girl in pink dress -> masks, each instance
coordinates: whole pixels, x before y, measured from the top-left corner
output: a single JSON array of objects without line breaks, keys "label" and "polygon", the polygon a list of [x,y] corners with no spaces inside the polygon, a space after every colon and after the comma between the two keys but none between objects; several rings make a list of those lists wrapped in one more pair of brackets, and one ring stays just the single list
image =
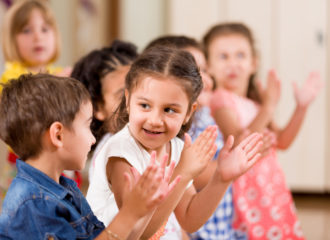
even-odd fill
[{"label": "girl in pink dress", "polygon": [[257,67],[257,58],[252,34],[246,25],[238,23],[227,23],[214,26],[205,36],[204,41],[209,71],[216,81],[217,87],[211,101],[211,107],[212,113],[225,139],[230,135],[237,137],[245,131],[258,132],[270,131],[275,136],[272,147],[265,147],[263,158],[250,170],[233,183],[233,192],[235,215],[233,226],[248,233],[249,239],[304,239],[299,222],[296,216],[294,203],[290,191],[286,185],[284,173],[277,161],[276,149],[285,149],[289,147],[299,131],[309,105],[317,95],[322,85],[318,74],[312,72],[301,88],[294,84],[294,92],[296,103],[296,108],[288,124],[282,129],[278,128],[272,120],[280,95],[280,82],[274,70],[269,71],[266,87],[262,87],[258,82],[255,87],[254,78]]}]

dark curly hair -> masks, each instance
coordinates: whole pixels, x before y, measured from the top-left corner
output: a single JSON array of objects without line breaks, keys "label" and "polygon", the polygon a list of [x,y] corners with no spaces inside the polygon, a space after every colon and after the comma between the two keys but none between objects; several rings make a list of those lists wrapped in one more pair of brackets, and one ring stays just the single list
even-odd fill
[{"label": "dark curly hair", "polygon": [[[129,65],[136,59],[138,55],[136,46],[130,43],[119,40],[114,40],[112,44],[108,47],[96,50],[94,50],[79,60],[74,66],[71,76],[77,79],[85,85],[91,96],[94,112],[97,111],[99,106],[106,104],[102,92],[102,80],[107,74],[119,69],[117,67]],[[107,120],[103,121],[97,120],[94,115],[91,126],[91,129],[96,139],[96,144],[108,130],[105,123]]]}]

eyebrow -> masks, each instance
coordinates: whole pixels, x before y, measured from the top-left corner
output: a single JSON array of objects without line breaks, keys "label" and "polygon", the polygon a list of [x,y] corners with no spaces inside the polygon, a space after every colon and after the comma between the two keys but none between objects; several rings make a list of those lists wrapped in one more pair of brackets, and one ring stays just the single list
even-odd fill
[{"label": "eyebrow", "polygon": [[[175,103],[168,103],[170,104],[165,104],[169,106],[180,107],[181,108],[182,107],[181,104]],[[146,98],[141,96],[142,97],[137,97],[138,100],[143,100],[148,102],[150,101]]]}]

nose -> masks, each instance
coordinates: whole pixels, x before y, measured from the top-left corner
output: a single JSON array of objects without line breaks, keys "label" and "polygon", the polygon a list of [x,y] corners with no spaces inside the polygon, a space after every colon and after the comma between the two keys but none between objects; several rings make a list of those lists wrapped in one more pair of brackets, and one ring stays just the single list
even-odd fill
[{"label": "nose", "polygon": [[92,133],[91,134],[91,145],[95,144],[96,143],[96,139]]},{"label": "nose", "polygon": [[150,125],[154,127],[158,127],[163,125],[163,115],[160,110],[155,110],[151,111],[148,117],[148,122]]},{"label": "nose", "polygon": [[42,34],[41,30],[34,30],[33,33],[34,39],[37,40],[41,39],[42,35]]}]

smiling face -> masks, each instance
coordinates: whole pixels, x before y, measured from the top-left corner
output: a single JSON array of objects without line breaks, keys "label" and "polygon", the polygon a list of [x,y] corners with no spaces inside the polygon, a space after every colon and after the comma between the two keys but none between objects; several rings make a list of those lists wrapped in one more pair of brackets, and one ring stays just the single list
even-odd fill
[{"label": "smiling face", "polygon": [[82,104],[78,113],[77,113],[70,129],[64,127],[63,138],[64,157],[63,163],[64,169],[71,170],[81,170],[84,168],[87,158],[88,152],[90,151],[91,147],[96,141],[91,131],[90,126],[92,120],[92,116],[93,112],[92,109],[92,105],[90,101],[89,101]]},{"label": "smiling face", "polygon": [[242,96],[246,96],[250,76],[256,71],[256,59],[252,52],[251,46],[248,40],[243,35],[237,34],[229,34],[214,38],[211,42],[208,48],[209,57],[208,60],[208,69],[211,75],[215,78],[217,85]]},{"label": "smiling face", "polygon": [[189,120],[192,111],[188,111],[189,102],[186,94],[179,82],[180,80],[162,77],[153,75],[154,76],[142,76],[137,86],[132,90],[131,94],[125,93],[126,99],[128,99],[129,125],[129,129],[133,137],[150,153],[154,150],[158,153],[163,152],[169,142],[172,138],[176,137],[180,130],[182,125]]},{"label": "smiling face", "polygon": [[29,21],[16,36],[16,43],[18,51],[25,64],[32,68],[42,68],[50,62],[54,56],[56,51],[56,41],[55,32],[53,28],[46,22],[40,10],[36,8],[37,9],[32,10],[30,14]]}]

